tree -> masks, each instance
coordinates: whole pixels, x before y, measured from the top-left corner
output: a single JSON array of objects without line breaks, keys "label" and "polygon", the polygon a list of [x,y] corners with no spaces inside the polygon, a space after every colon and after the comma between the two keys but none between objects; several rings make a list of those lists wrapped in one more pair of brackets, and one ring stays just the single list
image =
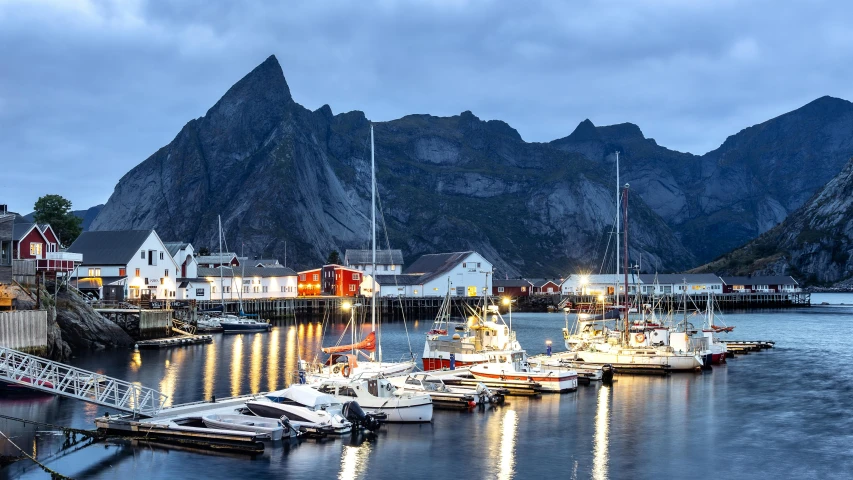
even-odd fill
[{"label": "tree", "polygon": [[198,256],[209,256],[210,254],[210,250],[206,247],[202,247],[198,250],[197,255]]},{"label": "tree", "polygon": [[41,197],[35,202],[34,209],[34,221],[39,224],[49,224],[52,228],[59,238],[60,243],[64,246],[70,245],[80,234],[82,230],[82,219],[78,217],[71,212],[72,202],[59,195],[50,194]]},{"label": "tree", "polygon": [[341,263],[341,259],[338,251],[337,250],[333,250],[329,255],[327,259],[327,264],[339,264]]}]

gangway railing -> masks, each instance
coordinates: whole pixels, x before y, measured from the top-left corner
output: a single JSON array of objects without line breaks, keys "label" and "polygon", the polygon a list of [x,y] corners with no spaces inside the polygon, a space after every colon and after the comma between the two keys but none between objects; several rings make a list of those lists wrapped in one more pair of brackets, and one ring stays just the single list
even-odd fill
[{"label": "gangway railing", "polygon": [[168,396],[153,389],[136,384],[38,357],[0,346],[0,380],[55,394],[88,402],[147,417],[155,416],[167,402]]}]

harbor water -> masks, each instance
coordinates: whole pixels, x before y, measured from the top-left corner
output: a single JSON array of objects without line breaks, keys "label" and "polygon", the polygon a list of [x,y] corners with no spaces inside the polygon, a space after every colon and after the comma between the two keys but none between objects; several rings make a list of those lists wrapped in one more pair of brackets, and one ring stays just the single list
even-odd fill
[{"label": "harbor water", "polygon": [[[737,326],[728,339],[776,340],[776,348],[735,358],[707,373],[674,374],[667,377],[618,376],[613,385],[581,385],[577,392],[533,398],[510,397],[506,405],[464,413],[436,411],[432,424],[386,425],[376,434],[270,444],[260,456],[228,455],[120,440],[64,446],[65,436],[53,429],[0,418],[0,430],[24,450],[55,471],[75,479],[192,478],[432,479],[588,478],[599,479],[722,478],[851,478],[853,465],[853,375],[849,337],[853,308],[853,294],[814,294],[810,308],[725,314],[726,324]],[[312,358],[323,344],[350,343],[340,324],[282,321],[269,333],[215,336],[213,344],[159,350],[98,352],[72,359],[73,365],[159,389],[177,403],[279,389],[290,383],[299,357]],[[5,395],[0,398],[1,415],[83,429],[94,429],[93,420],[108,409],[57,396]],[[520,342],[531,354],[545,352],[545,341],[552,340],[555,351],[562,350],[563,313],[513,313],[512,321]],[[418,361],[431,318],[383,324],[381,340],[384,360],[404,359],[413,352]],[[0,470],[0,478],[44,478],[48,475],[27,459]],[[0,454],[17,455],[17,450],[0,437]]]}]

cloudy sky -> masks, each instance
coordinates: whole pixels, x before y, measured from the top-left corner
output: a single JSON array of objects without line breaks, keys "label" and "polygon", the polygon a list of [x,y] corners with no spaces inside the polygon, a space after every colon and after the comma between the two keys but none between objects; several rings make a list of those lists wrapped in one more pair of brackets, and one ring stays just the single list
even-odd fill
[{"label": "cloudy sky", "polygon": [[220,2],[208,0],[0,0],[0,202],[27,214],[38,196],[54,192],[70,199],[78,210],[106,201],[120,176],[171,140],[188,120],[201,116],[235,82],[272,53],[279,59],[295,100],[312,110],[328,102],[335,113],[358,109],[377,122],[417,112],[446,116],[469,110],[484,119],[501,119],[515,127],[526,141],[547,141],[567,135],[586,117],[598,126],[628,121],[639,124],[646,136],[669,148],[700,154],[717,147],[730,134],[798,107],[824,94],[853,100],[853,27],[853,7],[842,1],[616,0],[549,1],[445,0],[397,1],[280,1]]}]

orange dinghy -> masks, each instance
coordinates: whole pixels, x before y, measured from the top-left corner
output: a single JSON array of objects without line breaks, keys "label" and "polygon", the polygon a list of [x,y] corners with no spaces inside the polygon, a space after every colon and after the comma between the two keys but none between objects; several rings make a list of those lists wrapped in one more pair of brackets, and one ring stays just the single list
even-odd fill
[{"label": "orange dinghy", "polygon": [[327,353],[336,353],[350,351],[354,349],[358,350],[373,351],[376,349],[376,336],[375,332],[371,332],[361,341],[355,344],[337,346],[333,347],[326,347],[322,348],[322,352]]}]

